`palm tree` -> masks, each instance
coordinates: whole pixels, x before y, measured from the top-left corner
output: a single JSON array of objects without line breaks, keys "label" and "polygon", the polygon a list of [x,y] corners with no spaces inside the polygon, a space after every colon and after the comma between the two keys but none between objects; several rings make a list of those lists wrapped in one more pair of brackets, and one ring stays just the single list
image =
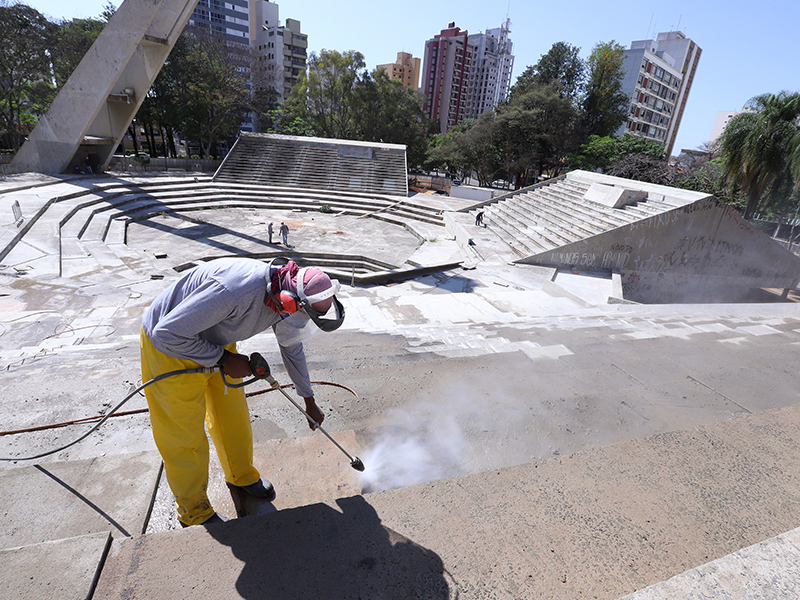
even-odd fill
[{"label": "palm tree", "polygon": [[750,109],[732,118],[719,140],[720,153],[723,160],[723,172],[729,183],[738,183],[748,199],[744,215],[746,219],[751,218],[762,201],[764,193],[768,189],[778,193],[788,193],[792,186],[800,187],[800,93],[782,92],[778,94],[764,94],[751,99],[746,106]]}]

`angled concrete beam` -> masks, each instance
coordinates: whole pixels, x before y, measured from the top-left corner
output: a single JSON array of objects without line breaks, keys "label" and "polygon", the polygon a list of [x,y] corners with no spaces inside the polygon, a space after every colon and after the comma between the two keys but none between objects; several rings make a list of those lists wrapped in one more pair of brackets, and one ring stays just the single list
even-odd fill
[{"label": "angled concrete beam", "polygon": [[106,167],[199,0],[125,0],[116,12],[54,100],[46,115],[41,119],[12,162],[20,171],[33,171],[51,174],[68,172],[85,160]]}]

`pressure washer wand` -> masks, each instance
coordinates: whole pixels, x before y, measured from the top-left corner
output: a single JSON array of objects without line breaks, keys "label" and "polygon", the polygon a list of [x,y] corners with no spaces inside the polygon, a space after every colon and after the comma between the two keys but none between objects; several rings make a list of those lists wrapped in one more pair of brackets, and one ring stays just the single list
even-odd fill
[{"label": "pressure washer wand", "polygon": [[308,420],[314,429],[321,431],[350,461],[351,467],[358,471],[362,472],[366,469],[360,458],[352,456],[307,413],[281,386],[271,375],[268,364],[264,358],[258,353],[253,353],[250,357],[250,366],[254,376],[257,378],[266,380],[270,385],[272,389],[279,390]]},{"label": "pressure washer wand", "polygon": [[307,418],[314,428],[322,432],[350,461],[351,467],[359,471],[364,471],[365,467],[360,458],[351,456],[333,437],[326,432],[324,428],[311,417],[286,391],[282,389],[279,383],[270,375],[264,378],[273,388],[278,390]]}]

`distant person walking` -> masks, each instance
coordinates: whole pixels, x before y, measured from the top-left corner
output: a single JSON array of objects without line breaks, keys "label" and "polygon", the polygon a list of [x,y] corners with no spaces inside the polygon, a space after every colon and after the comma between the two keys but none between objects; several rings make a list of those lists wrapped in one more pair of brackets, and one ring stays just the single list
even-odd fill
[{"label": "distant person walking", "polygon": [[483,212],[482,210],[477,213],[475,223],[476,226],[480,226],[483,225],[484,210]]},{"label": "distant person walking", "polygon": [[270,222],[268,226],[269,245],[273,243],[273,228],[274,222]]},{"label": "distant person walking", "polygon": [[281,222],[281,225],[279,230],[282,237],[283,244],[286,246],[289,246],[288,239],[289,229],[285,222]]}]

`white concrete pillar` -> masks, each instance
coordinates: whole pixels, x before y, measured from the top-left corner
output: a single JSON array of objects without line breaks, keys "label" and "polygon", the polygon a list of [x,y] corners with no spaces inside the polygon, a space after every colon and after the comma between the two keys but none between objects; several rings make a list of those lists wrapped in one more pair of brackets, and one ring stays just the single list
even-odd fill
[{"label": "white concrete pillar", "polygon": [[41,119],[12,162],[20,171],[32,171],[53,174],[68,172],[91,154],[95,154],[99,165],[105,169],[199,0],[125,0],[116,12],[54,100],[46,115]]}]

